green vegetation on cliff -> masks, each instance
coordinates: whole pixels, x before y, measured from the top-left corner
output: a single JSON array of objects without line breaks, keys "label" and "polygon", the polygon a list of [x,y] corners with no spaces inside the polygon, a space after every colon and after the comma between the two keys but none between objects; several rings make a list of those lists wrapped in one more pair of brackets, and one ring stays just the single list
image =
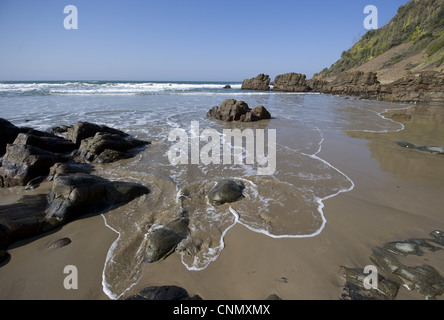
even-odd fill
[{"label": "green vegetation on cliff", "polygon": [[395,17],[385,26],[377,30],[368,31],[351,49],[343,52],[341,58],[329,68],[324,69],[320,74],[314,76],[335,76],[342,72],[358,67],[393,48],[403,44],[408,44],[408,50],[404,51],[399,55],[393,57],[386,63],[385,68],[397,63],[408,57],[419,53],[423,53],[423,59],[415,65],[410,65],[406,68],[413,68],[419,65],[423,68],[429,68],[438,67],[444,63],[444,0],[412,0],[405,5],[400,7]]}]

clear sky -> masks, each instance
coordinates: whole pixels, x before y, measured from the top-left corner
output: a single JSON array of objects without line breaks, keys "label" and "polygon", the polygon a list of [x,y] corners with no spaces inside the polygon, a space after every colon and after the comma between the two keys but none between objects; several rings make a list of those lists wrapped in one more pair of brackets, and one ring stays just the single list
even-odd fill
[{"label": "clear sky", "polygon": [[[344,50],[348,49],[367,31],[363,24],[365,18],[364,9],[366,5],[374,5],[378,8],[379,28],[393,19],[400,5],[406,4],[409,0],[314,0],[310,1],[288,0],[125,0],[0,0],[0,80],[142,80],[241,81],[261,73],[269,74],[273,78],[279,74],[290,72],[304,73],[309,77],[338,60]],[[78,30],[68,30],[64,29],[64,7],[72,4],[78,9]]]}]

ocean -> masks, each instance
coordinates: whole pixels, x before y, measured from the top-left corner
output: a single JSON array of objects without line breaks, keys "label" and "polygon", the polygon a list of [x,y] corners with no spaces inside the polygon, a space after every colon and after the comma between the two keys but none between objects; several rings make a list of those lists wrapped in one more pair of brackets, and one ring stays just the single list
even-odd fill
[{"label": "ocean", "polygon": [[[102,124],[125,131],[137,138],[151,141],[150,145],[134,158],[104,165],[96,165],[95,173],[109,179],[136,182],[147,186],[151,193],[120,208],[103,213],[104,224],[118,235],[116,240],[109,249],[103,272],[103,290],[110,298],[118,298],[136,284],[143,270],[145,245],[150,231],[179,217],[188,217],[191,235],[175,249],[185,267],[191,271],[203,270],[218,258],[224,247],[224,236],[235,224],[241,224],[252,232],[258,232],[274,238],[294,238],[315,237],[321,233],[327,222],[323,213],[324,201],[354,188],[354,182],[347,175],[319,156],[326,136],[350,131],[391,132],[403,130],[403,124],[382,116],[388,109],[404,109],[411,106],[310,93],[263,92],[241,90],[240,82],[76,81],[30,81],[26,82],[0,82],[0,116],[17,125],[46,130],[59,125],[71,125],[80,120]],[[270,175],[257,175],[258,163],[218,164],[193,163],[172,165],[167,155],[176,142],[168,138],[174,128],[190,132],[192,122],[198,122],[200,130],[211,129],[222,133],[224,129],[276,130],[276,170]],[[240,123],[223,123],[205,117],[208,110],[221,104],[226,99],[243,100],[252,108],[263,104],[271,114],[273,119],[250,124]],[[208,203],[205,194],[218,180],[232,179],[245,184],[244,199],[234,203],[215,207]],[[229,83],[230,89],[224,88]]]}]

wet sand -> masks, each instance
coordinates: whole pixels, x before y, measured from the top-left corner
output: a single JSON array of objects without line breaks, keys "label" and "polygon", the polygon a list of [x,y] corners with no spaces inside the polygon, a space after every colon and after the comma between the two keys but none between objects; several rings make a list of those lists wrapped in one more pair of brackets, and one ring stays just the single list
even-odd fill
[{"label": "wet sand", "polygon": [[[444,106],[430,108],[416,107],[405,112],[412,115],[411,120],[405,119],[405,131],[393,133],[346,132],[324,132],[325,140],[318,155],[352,179],[355,185],[353,190],[324,201],[324,212],[327,222],[325,229],[317,237],[298,239],[275,239],[249,230],[238,223],[226,233],[225,247],[220,256],[203,271],[188,271],[181,261],[179,254],[173,254],[163,261],[144,265],[141,279],[124,297],[134,294],[144,287],[158,285],[177,285],[186,289],[190,295],[199,294],[203,299],[220,300],[263,300],[273,293],[285,300],[338,300],[343,292],[343,281],[341,275],[341,266],[362,268],[371,263],[369,258],[372,248],[391,241],[402,241],[412,237],[427,238],[430,232],[437,229],[444,231],[444,217],[442,213],[444,202],[444,156],[431,154],[399,147],[395,141],[404,140],[417,144],[444,145]],[[0,299],[108,299],[102,288],[102,274],[108,250],[118,235],[105,226],[103,217],[99,215],[89,215],[73,222],[49,234],[16,243],[7,250],[11,256],[10,262],[0,268]],[[420,257],[411,257],[411,265],[430,264],[444,276],[444,251],[439,251]],[[64,275],[63,270],[66,265],[75,265],[78,270],[79,281],[77,290],[66,290],[63,286]],[[47,242],[68,236],[73,241],[68,246],[56,249],[46,249]],[[14,193],[23,193],[22,189],[2,190],[2,203],[14,201]],[[419,294],[401,288],[397,299],[424,299]]]}]

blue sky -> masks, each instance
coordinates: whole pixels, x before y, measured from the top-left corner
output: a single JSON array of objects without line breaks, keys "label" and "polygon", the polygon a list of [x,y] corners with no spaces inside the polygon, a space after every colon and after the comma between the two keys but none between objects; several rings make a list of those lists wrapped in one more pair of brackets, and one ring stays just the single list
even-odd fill
[{"label": "blue sky", "polygon": [[[261,73],[269,74],[273,79],[276,75],[288,72],[304,73],[309,77],[329,66],[340,58],[342,51],[349,49],[366,31],[363,24],[365,17],[364,6],[375,5],[378,9],[379,27],[385,25],[408,0],[314,0],[310,1],[284,0],[263,1],[259,0],[113,0],[0,0],[0,80],[142,80],[241,81]],[[67,15],[63,11],[66,5],[75,5],[78,10],[78,30],[65,30],[63,23]]]}]

